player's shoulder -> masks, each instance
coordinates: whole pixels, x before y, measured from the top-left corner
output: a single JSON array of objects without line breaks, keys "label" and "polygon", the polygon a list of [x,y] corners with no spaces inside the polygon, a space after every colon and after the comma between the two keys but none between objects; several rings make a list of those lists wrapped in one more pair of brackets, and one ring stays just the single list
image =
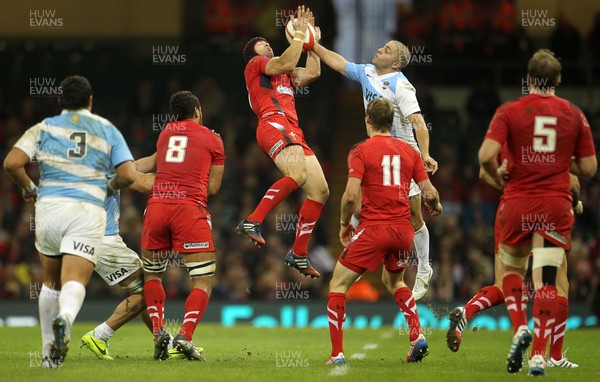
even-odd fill
[{"label": "player's shoulder", "polygon": [[246,70],[248,70],[248,68],[251,68],[256,66],[262,62],[271,60],[271,58],[267,56],[264,56],[258,55],[251,58],[246,65]]},{"label": "player's shoulder", "polygon": [[403,90],[405,91],[416,92],[415,88],[405,75],[401,72],[397,72],[392,78],[396,83],[396,90],[399,91]]},{"label": "player's shoulder", "polygon": [[351,153],[360,151],[364,146],[367,146],[367,141],[368,143],[369,139],[365,139],[353,145],[350,150]]}]

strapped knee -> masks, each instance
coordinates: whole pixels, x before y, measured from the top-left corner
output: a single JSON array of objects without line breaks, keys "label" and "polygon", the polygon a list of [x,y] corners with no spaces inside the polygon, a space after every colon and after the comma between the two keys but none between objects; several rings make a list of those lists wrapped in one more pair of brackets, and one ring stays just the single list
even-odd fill
[{"label": "strapped knee", "polygon": [[502,262],[506,265],[515,268],[523,269],[527,269],[529,262],[529,256],[522,257],[518,257],[510,254],[505,251],[501,248],[498,248],[498,254]]},{"label": "strapped knee", "polygon": [[533,257],[533,269],[549,266],[559,268],[562,264],[564,257],[564,249],[559,247],[551,247],[549,248],[536,248],[532,249]]},{"label": "strapped knee", "polygon": [[165,257],[164,259],[160,258],[158,259],[154,259],[142,258],[143,266],[144,271],[150,273],[162,273],[166,271],[168,260],[169,259]]},{"label": "strapped knee", "polygon": [[214,276],[216,269],[216,260],[207,260],[209,261],[191,262],[186,262],[186,266],[188,270],[190,277],[207,277]]},{"label": "strapped knee", "polygon": [[144,282],[142,277],[139,277],[127,285],[122,288],[131,294],[137,294],[142,292],[143,290],[143,286]]}]

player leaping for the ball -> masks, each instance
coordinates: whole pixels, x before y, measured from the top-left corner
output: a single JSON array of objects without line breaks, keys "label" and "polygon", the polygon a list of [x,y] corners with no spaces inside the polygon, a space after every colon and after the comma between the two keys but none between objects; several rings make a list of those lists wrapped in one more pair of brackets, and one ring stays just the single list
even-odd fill
[{"label": "player leaping for the ball", "polygon": [[[371,64],[357,64],[348,62],[345,58],[335,52],[331,51],[316,43],[313,50],[323,61],[327,65],[336,71],[352,80],[360,82],[363,92],[365,109],[370,101],[376,98],[385,98],[393,102],[395,110],[392,135],[404,141],[416,149],[421,153],[426,170],[433,173],[437,172],[438,164],[429,154],[429,133],[418,103],[415,89],[401,71],[410,63],[410,52],[404,44],[394,40],[387,43],[379,49],[373,59]],[[423,220],[421,209],[421,191],[416,183],[412,181],[409,195],[411,215],[411,223],[415,231],[414,242],[414,250],[418,258],[418,269],[415,283],[412,291],[415,299],[419,300],[426,294],[433,271],[429,263],[429,232]]]},{"label": "player leaping for the ball", "polygon": [[[295,108],[294,89],[307,85],[320,76],[320,59],[309,50],[305,69],[296,66],[303,50],[303,41],[309,22],[315,23],[309,8],[299,7],[297,18],[291,18],[295,30],[294,39],[281,56],[276,58],[267,40],[261,37],[253,37],[243,48],[243,57],[247,63],[244,73],[250,104],[258,119],[256,135],[257,142],[265,154],[269,156],[284,176],[270,187],[254,211],[236,227],[237,232],[245,235],[258,245],[264,245],[265,241],[260,232],[260,225],[271,210],[297,188],[301,188],[306,192],[307,197],[299,212],[299,220],[294,245],[285,258],[286,265],[297,269],[306,276],[314,278],[321,276],[312,266],[309,260],[307,246],[314,228],[329,194],[328,186],[321,167],[314,153],[305,142],[303,132],[298,126],[298,120]],[[321,37],[319,29],[315,28],[315,41]]]}]

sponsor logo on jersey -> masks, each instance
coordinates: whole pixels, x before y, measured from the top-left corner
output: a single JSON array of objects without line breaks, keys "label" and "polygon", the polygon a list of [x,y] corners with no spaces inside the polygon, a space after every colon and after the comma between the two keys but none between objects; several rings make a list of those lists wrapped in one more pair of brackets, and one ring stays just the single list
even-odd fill
[{"label": "sponsor logo on jersey", "polygon": [[276,151],[276,150],[282,146],[284,142],[282,141],[284,140],[280,139],[269,149],[268,154],[271,157],[273,157],[273,155]]},{"label": "sponsor logo on jersey", "polygon": [[118,279],[128,273],[128,271],[124,268],[122,268],[114,272],[107,276],[108,281],[113,281]]},{"label": "sponsor logo on jersey", "polygon": [[277,92],[281,94],[287,94],[291,96],[294,96],[294,92],[291,88],[281,85],[280,84],[277,88]]},{"label": "sponsor logo on jersey", "polygon": [[191,242],[189,243],[184,243],[183,247],[185,248],[183,249],[190,249],[205,248],[209,248],[209,242]]},{"label": "sponsor logo on jersey", "polygon": [[93,255],[95,250],[93,246],[84,244],[85,243],[79,242],[73,242],[74,250],[82,252],[86,254]]},{"label": "sponsor logo on jersey", "polygon": [[381,98],[381,96],[379,94],[372,92],[368,89],[365,89],[365,96],[364,96],[367,101],[368,102],[372,101],[372,100],[377,98]]}]

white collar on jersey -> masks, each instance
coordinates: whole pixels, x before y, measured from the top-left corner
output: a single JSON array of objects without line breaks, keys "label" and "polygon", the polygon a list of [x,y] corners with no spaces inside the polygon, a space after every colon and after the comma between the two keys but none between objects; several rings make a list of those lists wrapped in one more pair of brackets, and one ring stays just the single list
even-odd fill
[{"label": "white collar on jersey", "polygon": [[81,108],[83,109],[73,110],[67,110],[63,109],[61,113],[61,114],[72,113],[76,113],[80,114],[91,115],[92,113],[86,108]]}]

